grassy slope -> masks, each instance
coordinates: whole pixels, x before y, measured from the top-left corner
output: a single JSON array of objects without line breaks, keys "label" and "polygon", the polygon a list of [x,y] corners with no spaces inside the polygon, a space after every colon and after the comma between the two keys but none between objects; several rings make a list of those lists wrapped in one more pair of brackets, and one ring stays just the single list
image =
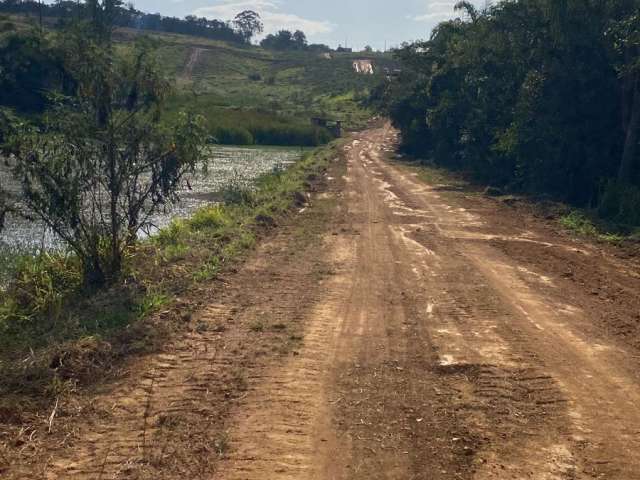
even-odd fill
[{"label": "grassy slope", "polygon": [[[333,59],[323,59],[320,55],[306,52],[274,52],[255,47],[243,48],[225,43],[178,35],[152,34],[160,43],[159,54],[163,65],[171,75],[177,79],[178,95],[173,100],[173,106],[191,106],[205,115],[212,125],[242,122],[240,114],[229,115],[230,111],[240,111],[245,114],[259,112],[263,115],[278,115],[297,120],[306,125],[312,116],[323,116],[344,121],[347,128],[357,128],[363,126],[371,113],[360,107],[356,101],[378,82],[385,66],[392,66],[392,59],[387,55],[368,55],[377,67],[377,75],[369,76],[356,74],[352,67],[352,60],[363,57],[358,54],[335,54]],[[195,49],[201,50],[192,72],[188,72],[186,68]],[[129,40],[134,34],[130,31],[120,31],[120,38]],[[249,76],[258,76],[260,80],[251,80]]]},{"label": "grassy slope", "polygon": [[[157,40],[160,63],[170,77],[175,79],[177,93],[170,99],[169,107],[174,114],[187,107],[192,108],[206,117],[213,134],[217,127],[242,127],[247,125],[309,127],[311,117],[320,116],[343,121],[347,129],[356,129],[364,126],[371,113],[359,105],[359,99],[367,95],[369,89],[379,82],[385,67],[393,68],[396,64],[389,54],[333,54],[333,59],[324,59],[320,54],[305,52],[275,52],[256,47],[247,47],[191,36],[125,29],[118,29],[115,36],[121,47],[125,47],[142,34]],[[38,19],[12,15],[0,16],[0,27],[5,23],[12,23],[0,35],[4,35],[16,30],[37,29]],[[352,67],[353,59],[373,59],[376,75],[370,76],[357,74]],[[200,53],[192,69],[188,68],[192,55],[197,49]],[[45,25],[54,25],[55,19],[44,19]]]}]

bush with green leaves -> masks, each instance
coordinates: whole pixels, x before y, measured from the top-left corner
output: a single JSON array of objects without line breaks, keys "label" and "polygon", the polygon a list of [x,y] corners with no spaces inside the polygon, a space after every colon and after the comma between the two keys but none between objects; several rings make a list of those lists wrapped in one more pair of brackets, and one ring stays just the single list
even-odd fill
[{"label": "bush with green leaves", "polygon": [[[527,193],[544,193],[582,207],[594,208],[604,201],[601,211],[618,218],[633,219],[634,189],[640,188],[640,154],[638,147],[640,128],[640,20],[637,0],[524,0],[495,2],[481,11],[468,2],[458,2],[459,18],[441,23],[434,30],[429,40],[406,45],[395,51],[403,69],[372,91],[370,102],[391,118],[401,132],[404,149],[441,166],[467,172],[483,182]],[[602,190],[610,180],[617,184]]]},{"label": "bush with green leaves", "polygon": [[204,120],[200,117],[183,113],[169,126],[163,122],[164,101],[171,87],[157,66],[150,40],[141,39],[131,48],[121,52],[112,45],[109,18],[110,0],[97,6],[94,18],[88,24],[77,24],[63,33],[59,40],[66,67],[75,80],[77,88],[73,96],[57,95],[53,107],[46,111],[42,124],[37,127],[22,125],[13,132],[8,140],[10,169],[22,189],[12,203],[23,217],[43,222],[60,237],[80,259],[86,283],[98,285],[116,280],[120,274],[125,253],[136,242],[138,233],[155,213],[178,200],[178,191],[186,177],[195,173],[201,160],[205,139]]}]

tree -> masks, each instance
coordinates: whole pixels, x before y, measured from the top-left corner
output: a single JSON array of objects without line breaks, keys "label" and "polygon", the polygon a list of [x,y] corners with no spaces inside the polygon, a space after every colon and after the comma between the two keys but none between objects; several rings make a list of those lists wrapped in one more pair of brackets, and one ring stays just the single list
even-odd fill
[{"label": "tree", "polygon": [[625,140],[618,175],[618,181],[622,183],[629,183],[634,173],[637,154],[638,135],[640,127],[640,13],[636,13],[613,25],[608,33],[612,40],[614,49],[617,54],[616,67],[622,81],[622,88],[625,99],[622,120]]},{"label": "tree", "polygon": [[455,4],[454,9],[456,11],[464,11],[468,15],[472,22],[476,22],[478,18],[478,12],[475,6],[471,2],[467,1],[460,1]]},{"label": "tree", "polygon": [[[204,135],[202,118],[184,114],[171,125],[164,125],[162,113],[169,86],[155,62],[150,41],[142,38],[128,53],[117,53],[111,44],[112,5],[108,0],[103,4],[93,3],[93,18],[88,26],[76,25],[61,35],[66,64],[77,83],[76,94],[72,97],[58,95],[55,105],[46,112],[41,127],[21,127],[8,140],[10,170],[21,186],[19,215],[44,222],[77,254],[84,268],[85,280],[88,284],[98,285],[118,279],[126,251],[134,244],[141,229],[147,225],[152,215],[178,199],[177,191],[186,175],[194,173],[201,158]],[[7,205],[7,191],[0,198]]]},{"label": "tree", "polygon": [[254,11],[250,10],[245,10],[236,16],[233,22],[235,27],[246,43],[250,43],[254,36],[263,32],[264,28],[260,15]]},{"label": "tree", "polygon": [[368,45],[364,47],[364,52],[368,53],[372,53],[373,52],[373,48],[369,45]]},{"label": "tree", "polygon": [[[270,34],[265,37],[260,44],[264,49],[281,50],[306,50],[309,48],[306,36],[302,31],[298,30],[293,33],[288,30],[281,30],[274,34]],[[316,46],[313,48],[320,48],[321,50],[325,48],[329,50],[327,46]]]},{"label": "tree", "polygon": [[544,193],[580,206],[599,207],[607,196],[608,211],[619,220],[640,221],[640,150],[640,25],[637,0],[522,0],[501,2],[479,11],[471,2],[458,2],[455,9],[465,11],[465,16],[438,24],[428,41],[407,45],[395,52],[403,71],[372,91],[372,103],[389,116],[402,133],[403,148],[440,165],[472,173],[482,181],[521,191]]},{"label": "tree", "polygon": [[41,35],[35,32],[11,33],[0,40],[0,105],[11,106],[24,113],[41,113],[49,103],[48,92],[52,90],[69,90],[72,86],[72,80],[66,72],[58,51]]},{"label": "tree", "polygon": [[296,49],[303,50],[307,47],[307,38],[304,32],[300,31],[301,30],[296,30],[293,34],[292,39]]}]

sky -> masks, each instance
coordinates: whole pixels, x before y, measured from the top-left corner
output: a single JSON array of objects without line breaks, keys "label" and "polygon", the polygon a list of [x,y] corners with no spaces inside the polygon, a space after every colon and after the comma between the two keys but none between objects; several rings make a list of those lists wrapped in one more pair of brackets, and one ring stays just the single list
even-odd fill
[{"label": "sky", "polygon": [[[340,45],[360,49],[367,45],[379,50],[398,45],[402,42],[428,38],[432,28],[440,22],[458,16],[452,8],[458,0],[133,0],[135,7],[145,12],[182,17],[192,14],[229,21],[240,11],[250,9],[259,13],[265,25],[265,34],[282,29],[303,30],[311,43],[324,43],[334,48]],[[487,0],[473,0],[474,5],[483,6]]]}]

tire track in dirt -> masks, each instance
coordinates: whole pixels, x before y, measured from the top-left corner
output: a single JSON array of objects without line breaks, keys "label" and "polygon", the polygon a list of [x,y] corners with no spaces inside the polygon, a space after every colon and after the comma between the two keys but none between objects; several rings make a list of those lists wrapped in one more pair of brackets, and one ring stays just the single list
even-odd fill
[{"label": "tire track in dirt", "polygon": [[233,480],[323,478],[324,467],[320,461],[324,457],[323,453],[335,445],[333,434],[327,421],[329,408],[327,375],[335,352],[336,337],[340,327],[341,292],[346,286],[345,271],[349,269],[348,243],[329,236],[324,242],[325,250],[332,251],[336,255],[331,261],[333,272],[331,278],[322,284],[325,294],[311,309],[305,322],[304,344],[297,354],[282,365],[277,366],[260,379],[260,383],[240,407],[235,429],[230,430],[231,452],[214,478]]},{"label": "tire track in dirt", "polygon": [[[490,447],[478,455],[485,465],[478,470],[474,478],[590,478],[604,475],[608,478],[632,479],[640,469],[639,441],[640,413],[640,389],[623,351],[601,339],[595,344],[581,335],[583,319],[579,309],[555,303],[537,283],[523,280],[523,269],[487,244],[494,236],[482,218],[462,209],[454,209],[434,190],[416,181],[412,176],[384,163],[375,152],[369,158],[370,168],[377,172],[379,185],[396,211],[429,220],[413,224],[413,232],[399,231],[419,259],[421,249],[423,261],[418,275],[427,288],[437,292],[430,301],[429,320],[443,368],[470,368],[480,366],[473,397],[495,408],[487,412],[486,421],[473,427],[487,433],[503,433],[502,422],[492,425],[501,409],[508,419],[504,427],[510,431],[508,446],[497,437],[490,438]],[[532,237],[531,231],[502,235],[502,241],[546,243],[549,248],[571,251],[573,247]],[[538,418],[547,418],[534,432],[519,424],[517,418]]]},{"label": "tire track in dirt", "polygon": [[[345,149],[349,158],[347,184],[343,206],[322,252],[329,260],[333,275],[322,286],[323,294],[309,310],[304,346],[298,356],[272,370],[238,408],[230,435],[232,447],[228,459],[214,478],[221,480],[286,479],[427,478],[438,478],[428,472],[465,471],[471,458],[466,451],[466,441],[455,444],[450,440],[463,431],[445,401],[433,388],[441,383],[433,371],[428,337],[419,332],[416,296],[420,289],[408,282],[406,255],[389,226],[390,212],[360,162],[375,143],[368,140],[368,134],[382,140],[388,130],[380,129],[362,135]],[[456,390],[442,384],[441,395],[456,396]],[[448,453],[440,456],[434,454],[439,451]]]},{"label": "tire track in dirt", "polygon": [[[355,183],[364,183],[368,193],[363,197],[377,205],[372,210],[385,217],[384,223],[391,233],[388,249],[397,253],[398,272],[392,279],[412,293],[413,318],[417,318],[423,329],[421,340],[407,346],[407,350],[431,346],[436,356],[431,366],[443,377],[462,373],[465,380],[453,379],[459,394],[452,407],[466,415],[465,423],[454,428],[465,431],[470,443],[466,452],[473,452],[482,444],[500,444],[506,439],[516,444],[523,435],[527,440],[520,449],[543,448],[555,453],[556,444],[546,445],[544,438],[552,431],[562,431],[564,424],[562,420],[564,400],[558,386],[549,375],[543,374],[543,366],[535,363],[536,354],[525,348],[516,348],[498,333],[497,317],[508,318],[511,314],[483,277],[448,239],[442,237],[435,225],[424,220],[437,218],[429,208],[420,209],[420,199],[402,199],[394,178],[386,172],[386,166],[380,161],[380,147],[371,143],[366,150],[360,152],[353,168],[356,178]],[[554,459],[546,462],[537,458],[524,467],[553,474],[562,469]],[[492,452],[475,461],[486,463],[488,472],[499,465]],[[413,467],[414,478],[423,478],[420,472],[427,462],[423,455]],[[465,465],[464,458],[458,458],[458,476],[475,469]],[[451,478],[451,470],[440,470],[446,472],[441,478]],[[367,258],[375,264],[375,253]],[[449,441],[460,441],[460,437],[454,436]],[[442,379],[433,378],[436,386]],[[456,425],[455,419],[449,419],[452,425]],[[374,282],[369,275],[366,281]]]}]

